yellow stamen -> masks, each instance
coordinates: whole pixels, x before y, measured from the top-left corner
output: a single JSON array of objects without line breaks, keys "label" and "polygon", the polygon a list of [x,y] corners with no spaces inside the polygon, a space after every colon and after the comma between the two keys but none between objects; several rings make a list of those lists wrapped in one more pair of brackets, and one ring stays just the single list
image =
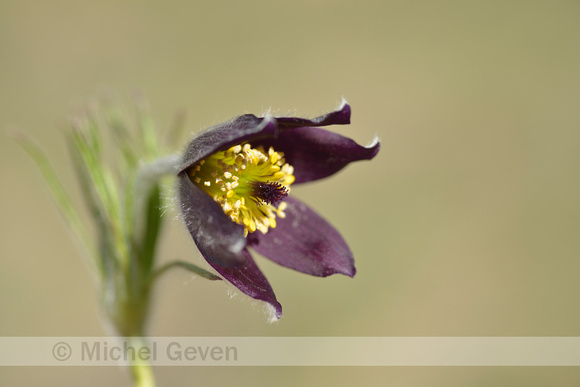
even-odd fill
[{"label": "yellow stamen", "polygon": [[248,143],[241,145],[236,145],[224,151],[220,151],[208,157],[189,169],[189,174],[191,181],[212,197],[221,205],[224,212],[233,221],[244,226],[244,236],[257,230],[265,234],[269,228],[276,228],[276,216],[284,219],[286,204],[282,200],[286,197],[294,180],[293,167],[285,162],[283,153],[277,152],[271,147],[266,151],[261,147],[253,148]]}]

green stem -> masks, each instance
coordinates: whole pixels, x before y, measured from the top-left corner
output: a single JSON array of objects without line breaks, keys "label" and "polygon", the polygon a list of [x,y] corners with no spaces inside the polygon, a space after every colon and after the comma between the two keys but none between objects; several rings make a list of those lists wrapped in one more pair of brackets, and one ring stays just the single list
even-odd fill
[{"label": "green stem", "polygon": [[[155,381],[153,371],[151,366],[147,360],[142,359],[138,356],[133,357],[131,360],[130,368],[133,379],[134,387],[155,387]],[[129,337],[129,344],[135,348],[140,348],[147,345],[142,337]]]},{"label": "green stem", "polygon": [[152,275],[150,279],[150,283],[151,283],[160,276],[172,268],[177,267],[183,268],[209,280],[221,280],[221,278],[204,269],[197,266],[188,262],[176,260],[165,264],[155,270]]}]

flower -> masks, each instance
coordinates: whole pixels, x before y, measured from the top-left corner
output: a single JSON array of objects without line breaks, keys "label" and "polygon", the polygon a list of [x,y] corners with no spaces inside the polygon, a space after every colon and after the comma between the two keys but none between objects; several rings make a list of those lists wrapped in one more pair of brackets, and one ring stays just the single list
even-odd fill
[{"label": "flower", "polygon": [[352,277],[356,272],[352,253],[339,232],[307,205],[288,195],[293,185],[325,178],[335,173],[353,161],[372,159],[378,153],[380,146],[378,139],[365,148],[349,138],[318,128],[334,124],[350,124],[351,107],[344,101],[337,110],[313,119],[267,116],[262,118],[247,114],[210,128],[192,140],[183,156],[178,175],[178,188],[182,214],[188,229],[206,261],[222,276],[248,296],[268,303],[273,307],[277,318],[281,316],[282,308],[266,278],[255,263],[249,251],[249,247],[278,264],[311,275],[323,277],[338,273]]}]

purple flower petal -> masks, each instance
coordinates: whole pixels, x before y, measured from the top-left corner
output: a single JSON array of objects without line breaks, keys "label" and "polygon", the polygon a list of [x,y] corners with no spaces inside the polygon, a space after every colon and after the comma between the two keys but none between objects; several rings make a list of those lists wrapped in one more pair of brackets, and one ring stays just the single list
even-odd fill
[{"label": "purple flower petal", "polygon": [[185,173],[181,173],[178,177],[178,183],[181,211],[183,217],[187,227],[200,251],[208,262],[227,267],[242,265],[245,261],[247,256],[242,253],[247,241],[243,236],[243,227],[231,221],[224,213],[220,205],[198,187],[194,185]]},{"label": "purple flower petal", "polygon": [[351,139],[323,129],[311,127],[298,127],[293,129],[281,132],[277,139],[267,139],[255,142],[254,146],[263,145],[266,149],[271,145],[276,151],[284,153],[286,161],[294,167],[295,183],[302,183],[320,179],[331,175],[342,169],[348,164],[355,161],[372,159],[379,152],[380,144],[377,140],[368,147],[361,146]]},{"label": "purple flower petal", "polygon": [[263,146],[267,149],[271,146],[277,151],[284,153],[286,161],[294,167],[295,184],[319,179],[332,175],[354,161],[371,159],[379,152],[380,144],[376,141],[367,147],[359,145],[352,139],[318,128],[322,126],[350,124],[351,107],[344,102],[336,111],[311,119],[288,117],[272,117],[260,118],[250,114],[240,116],[228,122],[217,125],[202,133],[192,140],[184,153],[178,175],[179,192],[184,220],[200,251],[211,266],[226,279],[243,292],[253,298],[267,302],[274,308],[277,317],[281,317],[282,309],[270,285],[251,257],[246,246],[251,246],[258,252],[277,263],[304,273],[323,277],[338,273],[353,277],[356,271],[352,254],[342,236],[323,218],[297,199],[286,198],[286,217],[277,219],[277,227],[264,234],[256,232],[243,238],[244,227],[231,221],[218,203],[190,180],[186,170],[216,152],[243,143],[250,143],[254,147]]},{"label": "purple flower petal", "polygon": [[267,302],[275,309],[276,318],[280,318],[282,313],[282,309],[281,305],[277,300],[272,288],[266,278],[255,263],[247,249],[243,249],[242,253],[245,257],[245,264],[242,266],[226,268],[209,262],[212,267],[221,275],[235,286],[241,291],[247,295],[255,299]]},{"label": "purple flower petal", "polygon": [[312,119],[308,119],[293,117],[277,117],[276,119],[281,131],[297,127],[312,127],[334,125],[343,125],[350,124],[351,108],[344,100],[340,107],[335,111]]},{"label": "purple flower petal", "polygon": [[276,228],[269,230],[267,234],[253,233],[248,236],[248,244],[259,253],[277,263],[304,273],[323,277],[338,273],[353,277],[356,271],[352,253],[342,237],[335,228],[331,226],[328,222],[302,202],[294,198],[289,197],[285,199],[287,207],[284,211],[287,216],[283,219],[278,219]]},{"label": "purple flower petal", "polygon": [[270,117],[260,118],[250,114],[246,114],[229,121],[217,125],[200,134],[191,141],[186,150],[183,156],[179,171],[180,173],[206,157],[216,152],[247,141],[267,137],[273,137],[277,135],[278,131],[278,127],[274,119]]}]

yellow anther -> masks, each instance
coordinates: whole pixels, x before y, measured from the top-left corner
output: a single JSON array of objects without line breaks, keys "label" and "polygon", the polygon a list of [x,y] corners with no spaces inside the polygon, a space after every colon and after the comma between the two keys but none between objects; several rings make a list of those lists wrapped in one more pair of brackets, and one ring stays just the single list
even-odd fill
[{"label": "yellow anther", "polygon": [[221,205],[224,212],[233,221],[244,226],[244,236],[257,230],[266,233],[271,228],[275,228],[277,224],[276,217],[285,218],[284,210],[287,206],[283,200],[287,195],[294,180],[293,167],[285,162],[283,153],[277,152],[271,147],[266,151],[262,147],[254,148],[248,143],[241,145],[236,145],[224,151],[219,151],[203,160],[189,170],[191,180]]}]

